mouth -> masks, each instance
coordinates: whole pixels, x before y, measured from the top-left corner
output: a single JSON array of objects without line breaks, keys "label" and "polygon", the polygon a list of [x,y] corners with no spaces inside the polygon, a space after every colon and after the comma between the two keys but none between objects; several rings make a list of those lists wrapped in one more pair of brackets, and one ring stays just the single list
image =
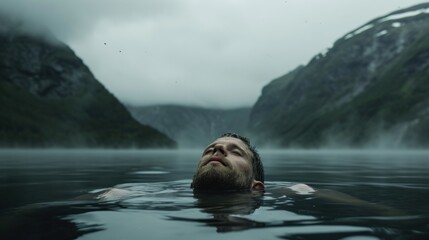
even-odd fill
[{"label": "mouth", "polygon": [[220,164],[224,166],[226,166],[226,164],[222,158],[216,157],[212,157],[207,161],[206,165],[212,163],[216,164]]}]

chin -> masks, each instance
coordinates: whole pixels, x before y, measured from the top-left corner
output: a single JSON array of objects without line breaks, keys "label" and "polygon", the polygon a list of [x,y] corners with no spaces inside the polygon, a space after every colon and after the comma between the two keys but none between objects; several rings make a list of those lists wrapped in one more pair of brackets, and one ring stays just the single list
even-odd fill
[{"label": "chin", "polygon": [[209,168],[203,168],[198,171],[194,176],[192,185],[193,189],[198,191],[203,190],[211,191],[216,190],[216,191],[223,190],[237,190],[250,189],[251,182],[247,181],[242,181],[239,175],[231,170],[215,168],[214,166]]}]

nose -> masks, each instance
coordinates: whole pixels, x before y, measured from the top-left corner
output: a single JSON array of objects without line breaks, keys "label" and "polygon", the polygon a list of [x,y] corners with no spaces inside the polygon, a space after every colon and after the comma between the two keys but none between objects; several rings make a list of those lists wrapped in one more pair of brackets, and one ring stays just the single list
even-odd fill
[{"label": "nose", "polygon": [[219,144],[214,146],[214,151],[213,155],[220,154],[224,155],[225,157],[226,155],[226,151],[224,146]]}]

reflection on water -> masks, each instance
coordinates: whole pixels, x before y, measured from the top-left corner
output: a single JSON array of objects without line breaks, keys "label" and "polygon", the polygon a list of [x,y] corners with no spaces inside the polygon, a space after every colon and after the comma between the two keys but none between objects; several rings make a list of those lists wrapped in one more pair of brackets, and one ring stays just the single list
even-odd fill
[{"label": "reflection on water", "polygon": [[[429,207],[426,200],[429,195],[429,154],[425,152],[402,153],[358,152],[342,152],[260,151],[266,168],[267,192],[240,192],[217,194],[194,194],[188,186],[200,154],[199,151],[168,152],[144,151],[54,151],[30,151],[22,152],[2,151],[0,155],[0,189],[2,208],[0,214],[0,239],[164,239],[168,238],[183,239],[276,239],[398,239],[425,239],[429,237]],[[405,214],[388,216],[362,207],[327,201],[312,195],[291,195],[281,190],[294,182],[305,182],[319,189],[333,189],[378,204],[385,205],[402,210]],[[131,194],[119,200],[97,202],[93,201],[69,201],[74,197],[93,190],[112,186],[129,190]]]}]

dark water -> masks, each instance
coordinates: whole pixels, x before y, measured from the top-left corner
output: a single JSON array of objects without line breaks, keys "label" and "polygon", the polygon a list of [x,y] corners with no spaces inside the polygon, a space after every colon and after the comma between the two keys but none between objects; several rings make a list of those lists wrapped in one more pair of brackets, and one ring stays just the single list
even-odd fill
[{"label": "dark water", "polygon": [[[189,186],[200,152],[196,151],[62,151],[13,151],[1,150],[0,155],[0,239],[305,239],[429,239],[429,152],[402,152],[316,151],[310,152],[288,151],[260,151],[265,166],[267,191],[263,193],[238,192],[234,193],[194,195]],[[327,189],[348,194],[371,203],[365,204],[351,204],[340,201],[330,201],[311,195],[294,195],[283,194],[282,189],[296,182],[306,183],[318,189]],[[99,202],[91,201],[71,201],[75,197],[94,190],[113,186],[129,190],[133,193],[125,199]],[[384,211],[374,211],[373,206],[388,206],[398,211],[393,215]]]}]

